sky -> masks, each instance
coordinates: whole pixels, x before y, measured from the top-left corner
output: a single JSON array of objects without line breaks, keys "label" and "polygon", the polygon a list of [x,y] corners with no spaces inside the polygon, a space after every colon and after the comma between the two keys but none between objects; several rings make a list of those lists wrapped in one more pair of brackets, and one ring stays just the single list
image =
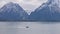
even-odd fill
[{"label": "sky", "polygon": [[29,13],[33,11],[43,3],[47,2],[47,0],[0,0],[0,7],[1,7],[7,3],[12,2],[17,3],[25,10]]}]

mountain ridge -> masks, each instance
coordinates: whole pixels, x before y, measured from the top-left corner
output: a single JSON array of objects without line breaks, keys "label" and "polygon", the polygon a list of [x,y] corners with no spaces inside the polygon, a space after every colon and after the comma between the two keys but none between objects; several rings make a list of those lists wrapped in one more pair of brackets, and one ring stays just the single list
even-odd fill
[{"label": "mountain ridge", "polygon": [[6,4],[0,9],[0,13],[1,17],[0,15],[0,20],[13,21],[26,20],[28,14],[26,13],[22,7],[20,7],[20,5],[16,3],[10,2]]},{"label": "mountain ridge", "polygon": [[60,10],[58,9],[60,9],[58,4],[56,4],[58,3],[54,1],[56,0],[49,0],[45,3],[44,3],[40,6],[33,12],[30,14],[29,18],[30,20],[34,20],[45,21],[60,21]]}]

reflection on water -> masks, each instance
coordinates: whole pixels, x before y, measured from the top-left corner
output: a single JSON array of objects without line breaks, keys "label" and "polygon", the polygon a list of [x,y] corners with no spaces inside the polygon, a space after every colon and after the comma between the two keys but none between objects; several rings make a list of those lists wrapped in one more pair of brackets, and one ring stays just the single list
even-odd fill
[{"label": "reflection on water", "polygon": [[[0,34],[60,34],[60,23],[56,23],[58,22],[51,24],[53,23],[47,24],[48,23],[44,24],[46,23],[43,24],[42,22],[0,22]],[[28,26],[30,28],[25,28]]]}]

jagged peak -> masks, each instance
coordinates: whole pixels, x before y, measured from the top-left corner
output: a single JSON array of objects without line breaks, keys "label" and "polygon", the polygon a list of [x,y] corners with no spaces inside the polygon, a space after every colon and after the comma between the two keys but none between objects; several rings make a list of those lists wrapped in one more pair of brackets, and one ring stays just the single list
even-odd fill
[{"label": "jagged peak", "polygon": [[[13,10],[15,12],[19,11],[20,12],[25,12],[25,10],[17,3],[10,2],[6,4],[0,9],[0,12],[4,12],[7,10]],[[8,12],[10,12],[10,11],[6,11]],[[3,11],[4,9],[5,11]]]},{"label": "jagged peak", "polygon": [[10,2],[6,4],[0,9],[7,8],[11,8],[9,9],[14,8],[20,8],[22,11],[23,9],[18,3]]},{"label": "jagged peak", "polygon": [[47,3],[48,4],[55,5],[55,4],[59,6],[60,4],[60,0],[48,0]]},{"label": "jagged peak", "polygon": [[56,7],[60,8],[60,0],[48,0],[47,2],[42,4],[42,5],[37,8],[39,10],[40,10],[44,7],[48,6],[51,11],[51,7],[55,7],[58,8]]},{"label": "jagged peak", "polygon": [[15,6],[19,5],[19,4],[11,2],[8,3],[3,6]]}]

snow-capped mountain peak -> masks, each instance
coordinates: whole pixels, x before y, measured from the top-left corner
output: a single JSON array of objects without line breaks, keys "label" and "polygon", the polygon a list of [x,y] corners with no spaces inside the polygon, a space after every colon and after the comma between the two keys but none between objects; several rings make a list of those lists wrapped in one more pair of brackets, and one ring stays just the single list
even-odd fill
[{"label": "snow-capped mountain peak", "polygon": [[40,6],[33,12],[30,14],[29,18],[30,20],[34,20],[47,21],[60,21],[60,0],[49,0],[45,3],[44,3]]},{"label": "snow-capped mountain peak", "polygon": [[39,10],[40,10],[44,7],[48,6],[51,11],[53,6],[55,10],[56,9],[60,9],[60,0],[48,0],[47,2],[42,4],[42,5],[37,8]]},{"label": "snow-capped mountain peak", "polygon": [[48,4],[52,6],[56,5],[60,6],[60,0],[48,0],[47,3]]},{"label": "snow-capped mountain peak", "polygon": [[28,17],[26,16],[28,15],[25,11],[19,4],[11,2],[10,2],[6,4],[0,9],[0,13],[1,17],[0,15],[0,20],[23,20]]},{"label": "snow-capped mountain peak", "polygon": [[22,9],[22,8],[19,4],[11,2],[10,2],[6,4],[2,7],[10,8],[14,8],[18,7]]}]

